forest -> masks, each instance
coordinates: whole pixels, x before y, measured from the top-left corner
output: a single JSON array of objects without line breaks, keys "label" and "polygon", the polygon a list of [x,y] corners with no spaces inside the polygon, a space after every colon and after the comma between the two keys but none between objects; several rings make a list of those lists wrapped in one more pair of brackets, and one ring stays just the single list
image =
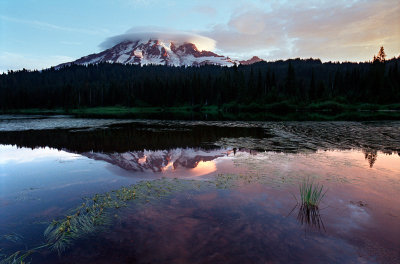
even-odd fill
[{"label": "forest", "polygon": [[93,65],[73,65],[60,68],[52,68],[39,71],[30,71],[26,70],[12,71],[0,75],[0,111],[34,108],[47,109],[61,108],[66,110],[87,107],[114,106],[133,107],[214,106],[229,111],[240,106],[253,111],[262,110],[272,105],[271,109],[285,109],[289,106],[304,107],[324,102],[328,105],[353,105],[357,104],[396,105],[400,102],[400,82],[399,57],[386,60],[384,53],[377,56],[370,62],[359,63],[345,62],[329,62],[323,63],[318,59],[292,59],[284,61],[261,62],[250,65],[242,65],[230,67],[207,65],[199,67],[178,67],[147,65],[129,65],[104,63]]}]

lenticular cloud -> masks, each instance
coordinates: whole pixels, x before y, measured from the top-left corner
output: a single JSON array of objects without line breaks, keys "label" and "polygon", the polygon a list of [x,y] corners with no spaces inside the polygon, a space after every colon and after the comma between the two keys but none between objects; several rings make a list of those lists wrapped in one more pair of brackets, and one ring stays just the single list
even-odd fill
[{"label": "lenticular cloud", "polygon": [[215,49],[216,41],[210,38],[193,33],[167,30],[160,28],[132,28],[126,32],[126,33],[107,38],[105,41],[100,44],[100,48],[104,49],[108,49],[121,42],[128,40],[132,41],[145,40],[159,40],[166,43],[173,42],[177,45],[188,43],[194,43],[199,50],[208,50],[210,51]]}]

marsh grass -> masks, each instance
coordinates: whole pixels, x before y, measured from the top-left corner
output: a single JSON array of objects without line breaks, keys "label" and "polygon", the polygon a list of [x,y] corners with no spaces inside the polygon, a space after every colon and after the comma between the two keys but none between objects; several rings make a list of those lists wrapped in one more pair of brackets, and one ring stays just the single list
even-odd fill
[{"label": "marsh grass", "polygon": [[310,208],[317,208],[324,197],[327,191],[326,189],[324,192],[324,188],[322,184],[316,183],[312,179],[308,177],[301,183],[299,188],[300,190],[301,206],[307,207]]}]

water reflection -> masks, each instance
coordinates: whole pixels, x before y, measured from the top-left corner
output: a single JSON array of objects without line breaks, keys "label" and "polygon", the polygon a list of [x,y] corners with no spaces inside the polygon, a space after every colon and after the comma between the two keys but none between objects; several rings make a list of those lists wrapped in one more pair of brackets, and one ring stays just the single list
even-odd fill
[{"label": "water reflection", "polygon": [[[0,144],[8,144],[31,148],[42,147],[48,147],[60,149],[67,149],[72,152],[119,152],[183,148],[213,148],[218,147],[234,149],[244,148],[261,151],[274,151],[290,153],[314,152],[320,150],[345,149],[365,149],[369,151],[380,151],[386,153],[398,153],[400,149],[400,140],[398,136],[400,129],[400,122],[303,122],[227,122],[175,121],[139,120],[112,120],[108,121],[92,119],[80,119],[78,123],[69,118],[54,118],[50,121],[40,119],[41,122],[51,122],[45,126],[31,129],[13,130],[9,129],[16,120],[10,120],[5,124],[0,121],[0,126],[6,129],[0,129]],[[55,122],[64,124],[56,129],[50,127]],[[71,128],[67,125],[72,122]]]},{"label": "water reflection", "polygon": [[[122,253],[117,248],[131,247],[132,243],[126,241],[135,241],[135,254],[128,256],[154,260],[145,248],[150,248],[158,252],[155,256],[178,260],[172,253],[175,248],[183,248],[188,254],[186,260],[193,260],[189,255],[195,254],[191,248],[183,246],[198,243],[199,259],[205,260],[209,250],[224,241],[225,245],[218,248],[219,252],[228,254],[231,249],[238,250],[244,247],[234,244],[238,236],[247,244],[246,250],[252,253],[255,261],[267,258],[273,260],[284,259],[285,254],[297,255],[282,248],[275,251],[276,255],[265,255],[257,243],[266,248],[276,248],[278,241],[287,247],[288,240],[297,249],[305,243],[301,239],[303,230],[318,230],[322,232],[309,232],[307,246],[312,251],[318,252],[319,256],[335,263],[334,254],[350,248],[341,260],[345,262],[356,256],[357,246],[349,237],[357,236],[384,247],[390,252],[389,256],[393,257],[393,250],[381,238],[399,247],[397,238],[400,209],[392,202],[400,190],[400,157],[381,153],[372,170],[365,162],[365,153],[361,151],[320,151],[308,154],[292,154],[272,152],[260,152],[241,149],[211,149],[191,148],[151,151],[133,151],[111,154],[96,152],[82,153],[82,156],[52,149],[31,149],[1,146],[1,149],[24,161],[20,164],[14,159],[3,158],[2,169],[6,174],[1,183],[3,199],[10,204],[0,206],[0,235],[18,234],[24,237],[32,237],[33,233],[27,230],[35,230],[35,237],[41,238],[45,226],[31,223],[62,217],[89,193],[110,191],[113,186],[121,186],[120,178],[127,185],[146,171],[153,177],[171,176],[176,177],[194,177],[207,175],[206,179],[214,179],[227,187],[216,191],[205,190],[182,193],[166,200],[164,204],[133,207],[135,213],[129,214],[111,231],[113,235],[101,234],[87,246],[80,244],[67,255],[79,264],[89,260],[80,254],[97,254],[104,251],[107,243],[116,243],[115,253],[109,252],[111,258]],[[293,201],[289,193],[298,191],[298,183],[308,175],[314,175],[331,190],[325,201],[329,208],[325,210],[323,220],[320,211],[299,206],[293,216],[286,218],[287,210]],[[33,199],[14,201],[11,196],[21,190],[27,190]],[[110,166],[130,172],[130,177],[120,177],[111,170],[104,170]],[[10,251],[19,247],[8,240],[1,240],[0,245]],[[30,154],[42,152],[47,158],[28,160]],[[60,162],[58,154],[80,158]],[[57,263],[57,258],[44,258],[38,263]],[[179,241],[163,240],[165,236],[176,237],[177,234],[183,238]],[[336,248],[330,253],[324,251],[328,244]],[[370,233],[365,230],[376,230],[379,226],[380,234]],[[19,175],[24,175],[22,181],[16,185]],[[189,229],[181,230],[183,221]],[[122,234],[126,242],[118,242]],[[36,179],[41,179],[39,186],[35,185]],[[237,180],[240,184],[228,184]],[[363,201],[354,205],[352,201]],[[149,240],[149,236],[160,241]],[[30,187],[40,187],[31,191]],[[314,241],[324,241],[324,245]],[[168,244],[172,251],[166,250]],[[344,229],[347,235],[341,234]],[[289,262],[294,260],[288,257]]]},{"label": "water reflection", "polygon": [[78,155],[64,151],[61,151],[47,147],[41,148],[32,149],[22,148],[17,148],[10,145],[0,145],[0,164],[15,163],[17,164],[34,162],[38,160],[42,160],[47,159],[51,157],[57,157],[61,161],[70,161],[79,158],[79,155]]},{"label": "water reflection", "polygon": [[128,171],[135,172],[148,172],[170,174],[184,170],[189,176],[201,175],[205,175],[216,171],[216,160],[220,157],[228,155],[228,151],[223,149],[217,149],[211,150],[187,148],[178,148],[176,149],[153,151],[146,150],[133,152],[133,151],[121,153],[102,153],[92,152],[80,153],[82,155],[95,160],[99,160],[107,162]]},{"label": "water reflection", "polygon": [[370,168],[372,168],[377,159],[378,155],[377,151],[376,150],[364,149],[363,152],[365,155],[365,160],[367,160],[369,164]]},{"label": "water reflection", "polygon": [[42,147],[50,147],[60,149],[67,149],[72,152],[77,152],[79,153],[92,151],[110,153],[117,152],[121,153],[129,151],[153,150],[180,148],[216,148],[213,143],[223,138],[240,138],[244,137],[259,138],[265,137],[264,129],[257,127],[235,126],[229,127],[225,126],[205,125],[200,125],[182,124],[178,123],[172,127],[166,123],[156,124],[128,123],[111,125],[107,128],[87,129],[59,129],[12,131],[0,131],[0,144],[8,144],[31,148]]},{"label": "water reflection", "polygon": [[309,227],[317,230],[321,230],[321,229],[326,232],[326,230],[318,207],[310,207],[305,205],[301,205],[298,210],[297,219],[301,225],[306,225],[304,226]]},{"label": "water reflection", "polygon": [[[400,208],[396,199],[400,192],[400,156],[395,154],[399,152],[398,123],[270,123],[194,124],[190,122],[136,123],[112,124],[108,127],[36,130],[0,132],[0,152],[0,238],[0,247],[9,252],[37,245],[43,236],[43,230],[52,219],[63,218],[85,198],[133,184],[143,179],[152,180],[165,176],[173,178],[196,178],[196,182],[218,182],[217,189],[198,189],[182,192],[139,206],[134,203],[127,209],[119,210],[112,229],[80,242],[62,260],[48,252],[38,258],[38,263],[97,262],[117,259],[121,262],[199,262],[266,262],[317,262],[323,260],[328,263],[367,262],[398,263]],[[298,193],[298,183],[308,176],[314,176],[331,191],[324,201],[323,218],[320,211],[300,206],[287,218],[293,202],[290,193]],[[304,228],[308,230],[320,230],[304,238]],[[29,239],[21,242],[19,236]]]},{"label": "water reflection", "polygon": [[[367,123],[345,122],[219,122],[160,121],[104,120],[88,119],[86,123],[83,119],[76,120],[69,118],[54,118],[52,119],[37,119],[46,124],[43,129],[8,131],[0,131],[0,144],[15,145],[19,147],[38,148],[44,148],[49,147],[81,154],[92,159],[105,161],[129,171],[141,171],[150,170],[154,172],[170,171],[170,168],[195,168],[199,162],[214,160],[223,155],[232,153],[235,157],[238,151],[248,150],[254,154],[258,152],[271,151],[289,153],[310,153],[325,150],[362,149],[371,169],[378,158],[378,151],[386,154],[399,153],[400,147],[400,139],[398,135],[400,127],[400,122],[375,122]],[[200,152],[192,157],[183,157],[177,158],[180,150],[191,150]],[[49,122],[62,124],[61,129],[49,129]],[[19,119],[9,119],[7,124],[20,123]],[[29,122],[36,120],[31,118]],[[73,122],[69,128],[69,122]]]}]

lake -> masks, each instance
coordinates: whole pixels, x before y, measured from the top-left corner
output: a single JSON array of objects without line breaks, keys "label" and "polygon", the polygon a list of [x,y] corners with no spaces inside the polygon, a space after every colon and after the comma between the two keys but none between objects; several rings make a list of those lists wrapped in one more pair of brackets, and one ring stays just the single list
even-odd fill
[{"label": "lake", "polygon": [[[28,263],[288,263],[400,263],[400,121],[338,122],[185,121],[171,120],[89,119],[66,116],[43,116],[1,115],[0,120],[0,258],[6,264],[21,259]],[[303,206],[300,190],[305,183],[312,183],[322,190],[320,203],[311,209]]]}]

